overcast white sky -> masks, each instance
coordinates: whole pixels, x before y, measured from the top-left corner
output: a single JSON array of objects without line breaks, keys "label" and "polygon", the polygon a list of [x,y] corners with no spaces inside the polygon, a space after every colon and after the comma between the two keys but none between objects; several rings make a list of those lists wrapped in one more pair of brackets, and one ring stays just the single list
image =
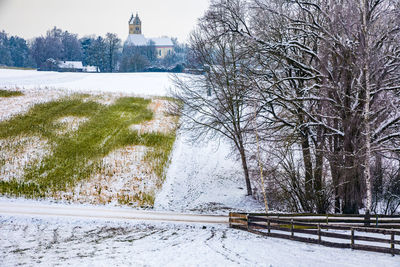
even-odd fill
[{"label": "overcast white sky", "polygon": [[142,22],[142,32],[147,37],[157,37],[165,35],[172,37],[177,37],[181,41],[185,41],[188,35],[196,24],[198,18],[203,15],[209,4],[209,0],[0,0],[0,31],[3,30],[12,35],[17,35],[29,39],[36,36],[45,35],[46,31],[55,26],[73,33],[77,33],[80,37],[91,34],[104,35],[108,32],[116,33],[121,38],[125,40],[128,34],[128,21],[131,14],[138,12]]}]

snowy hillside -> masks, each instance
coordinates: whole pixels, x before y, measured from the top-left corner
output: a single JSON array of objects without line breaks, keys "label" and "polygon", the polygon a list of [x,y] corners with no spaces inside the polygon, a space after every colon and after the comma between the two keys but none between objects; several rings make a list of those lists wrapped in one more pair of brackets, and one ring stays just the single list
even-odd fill
[{"label": "snowy hillside", "polygon": [[231,210],[242,211],[263,211],[263,205],[252,198],[246,196],[246,187],[240,163],[235,160],[230,154],[229,145],[225,142],[212,141],[204,142],[191,142],[189,139],[189,133],[180,131],[173,150],[171,163],[167,173],[167,178],[164,183],[163,188],[156,198],[155,203],[155,209],[204,212],[209,213],[214,212],[226,214]]}]

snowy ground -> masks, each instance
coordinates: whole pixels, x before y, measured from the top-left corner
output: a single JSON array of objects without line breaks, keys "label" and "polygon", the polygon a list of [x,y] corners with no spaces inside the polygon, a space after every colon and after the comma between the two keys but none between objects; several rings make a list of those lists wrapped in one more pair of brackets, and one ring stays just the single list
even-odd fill
[{"label": "snowy ground", "polygon": [[169,210],[226,214],[230,211],[263,211],[263,205],[253,199],[246,196],[246,187],[240,163],[233,158],[229,156],[230,152],[228,143],[213,141],[192,143],[189,139],[189,133],[180,131],[173,150],[171,163],[167,173],[167,178],[164,183],[162,191],[157,195],[155,202],[155,209],[160,210]]},{"label": "snowy ground", "polygon": [[[241,211],[257,211],[262,210],[262,205],[251,198],[247,198],[242,170],[239,163],[229,156],[229,146],[225,143],[212,142],[208,143],[201,142],[191,143],[186,132],[179,132],[172,155],[171,162],[162,191],[156,196],[155,209],[160,210],[227,214],[230,210]],[[24,97],[6,98],[0,99],[0,121],[14,115],[28,111],[34,104],[50,101],[75,92],[81,93],[86,92],[95,93],[89,99],[99,101],[105,104],[110,104],[118,97],[129,95],[160,96],[168,95],[168,91],[172,84],[167,73],[112,73],[73,73],[41,72],[30,70],[16,70],[0,69],[0,88],[18,88],[24,92]],[[152,124],[140,126],[140,131],[168,130],[165,117],[157,117],[163,113],[154,111],[156,116]],[[128,166],[134,164],[125,160]],[[85,188],[94,188],[90,182],[90,186]],[[96,94],[101,94],[96,100]],[[110,184],[107,188],[114,188]],[[102,192],[108,191],[103,188]]]},{"label": "snowy ground", "polygon": [[399,266],[399,258],[388,255],[355,251],[347,249],[334,249],[316,245],[312,245],[284,240],[260,237],[249,233],[219,226],[205,225],[191,225],[156,223],[134,223],[118,221],[90,220],[59,218],[55,219],[43,217],[37,218],[0,216],[0,266],[31,266],[35,265],[40,266],[372,266]]},{"label": "snowy ground", "polygon": [[[18,114],[24,113],[28,111],[32,107],[37,104],[48,102],[61,98],[62,97],[71,94],[65,90],[57,90],[43,89],[39,90],[35,89],[24,89],[23,92],[24,96],[14,97],[0,98],[0,121],[6,120]],[[0,89],[7,88],[0,85]],[[1,77],[0,79],[0,83],[2,83]],[[1,68],[0,70],[0,77],[1,75]]]},{"label": "snowy ground", "polygon": [[[9,215],[0,212],[0,266],[32,265],[49,266],[183,266],[350,266],[400,266],[398,256],[331,248],[259,236],[245,232],[231,229],[219,224],[210,225],[187,223],[173,224],[111,219],[86,219],[60,216],[56,217],[32,215]],[[239,163],[228,157],[230,147],[224,143],[219,144],[215,142],[190,144],[187,133],[180,132],[174,147],[171,162],[163,188],[156,197],[155,209],[160,210],[226,214],[230,210],[258,210],[263,207],[245,196],[245,187]],[[99,74],[43,72],[10,70],[0,70],[0,87],[28,89],[41,88],[53,89],[58,88],[70,91],[98,91],[132,93],[140,95],[166,95],[171,84],[167,74]],[[14,200],[18,203],[36,203],[28,200]],[[0,202],[10,201],[0,197]]]},{"label": "snowy ground", "polygon": [[33,70],[20,70],[0,69],[0,87],[6,88],[43,89],[47,88],[54,89],[63,89],[82,92],[94,92],[99,91],[104,92],[135,93],[136,95],[157,96],[164,96],[168,94],[168,90],[173,85],[169,78],[171,74],[165,73],[76,73],[40,72]]},{"label": "snowy ground", "polygon": [[[56,199],[85,203],[99,204],[112,203],[116,206],[120,203],[130,203],[139,206],[148,204],[142,200],[142,196],[153,195],[160,188],[161,182],[159,177],[153,172],[149,161],[145,160],[146,153],[150,151],[148,147],[131,145],[119,148],[106,155],[101,162],[103,167],[86,180],[78,182],[74,188],[69,188],[64,192],[56,192],[51,196]],[[30,165],[38,166],[45,157],[51,154],[52,149],[47,140],[37,136],[25,136],[14,136],[4,139],[0,139],[0,181],[19,180],[24,177],[25,171]],[[0,97],[0,122],[16,115],[26,113],[35,105],[55,100],[71,94],[73,90],[55,89],[25,89],[20,89],[23,95],[13,97]],[[152,132],[161,132],[167,134],[175,130],[177,125],[176,118],[167,115],[166,111],[169,105],[169,100],[152,98],[148,107],[154,114],[153,119],[139,124],[133,124],[129,128],[142,134]],[[60,128],[54,134],[61,135],[70,135],[89,119],[87,118],[68,116],[54,119],[53,123]],[[133,96],[135,92],[125,93],[110,93],[92,92],[82,96],[84,101],[92,101],[111,106],[119,97]]]}]

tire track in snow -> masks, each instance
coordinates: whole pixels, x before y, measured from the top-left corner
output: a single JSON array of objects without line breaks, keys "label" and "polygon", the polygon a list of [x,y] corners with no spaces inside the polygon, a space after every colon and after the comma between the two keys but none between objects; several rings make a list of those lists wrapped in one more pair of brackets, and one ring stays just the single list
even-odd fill
[{"label": "tire track in snow", "polygon": [[[214,230],[211,230],[211,235],[204,242],[208,247],[216,253],[221,255],[222,256],[227,260],[235,264],[239,265],[243,265],[244,262],[251,264],[250,260],[226,248],[223,242],[223,237],[226,236],[226,231],[225,229],[222,233]],[[213,242],[212,242],[217,238],[218,238],[216,246]]]}]

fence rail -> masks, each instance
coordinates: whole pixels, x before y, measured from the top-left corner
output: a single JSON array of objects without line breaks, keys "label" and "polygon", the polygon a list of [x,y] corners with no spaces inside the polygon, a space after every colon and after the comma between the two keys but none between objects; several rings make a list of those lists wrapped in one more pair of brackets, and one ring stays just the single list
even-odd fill
[{"label": "fence rail", "polygon": [[389,253],[393,255],[400,255],[400,249],[395,247],[400,245],[400,240],[395,238],[400,236],[400,216],[380,216],[380,215],[365,219],[364,215],[326,215],[304,214],[266,214],[256,213],[252,214],[240,213],[229,213],[229,223],[230,227],[243,230],[262,235],[267,236],[323,245],[329,247],[344,248],[385,253]]}]

